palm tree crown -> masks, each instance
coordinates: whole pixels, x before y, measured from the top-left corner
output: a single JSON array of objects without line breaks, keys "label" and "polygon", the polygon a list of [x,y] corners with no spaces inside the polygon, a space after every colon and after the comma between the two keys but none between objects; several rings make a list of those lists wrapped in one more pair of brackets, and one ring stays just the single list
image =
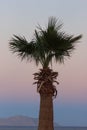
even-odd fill
[{"label": "palm tree crown", "polygon": [[57,61],[62,62],[60,63],[64,62],[65,56],[70,57],[71,55],[72,50],[75,49],[75,43],[82,37],[81,35],[74,37],[73,35],[69,35],[65,34],[65,32],[60,31],[62,24],[58,24],[57,19],[54,17],[50,17],[48,21],[48,24],[46,28],[44,29],[42,29],[39,25],[38,30],[39,31],[35,30],[35,34],[34,39],[30,42],[29,42],[23,37],[15,35],[14,36],[10,42],[10,48],[13,53],[17,53],[21,58],[22,59],[28,58],[27,59],[29,60],[34,59],[37,65],[39,64],[37,63],[41,63],[44,68],[48,67],[51,62],[53,58]]}]

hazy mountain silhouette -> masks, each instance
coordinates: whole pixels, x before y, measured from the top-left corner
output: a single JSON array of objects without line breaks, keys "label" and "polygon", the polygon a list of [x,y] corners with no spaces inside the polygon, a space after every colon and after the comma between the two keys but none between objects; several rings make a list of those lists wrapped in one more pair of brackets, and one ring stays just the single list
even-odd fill
[{"label": "hazy mountain silhouette", "polygon": [[[14,116],[12,117],[4,118],[0,118],[0,126],[38,126],[38,119],[37,118],[33,118],[25,116]],[[56,123],[53,124],[56,126],[58,126],[58,124]]]}]

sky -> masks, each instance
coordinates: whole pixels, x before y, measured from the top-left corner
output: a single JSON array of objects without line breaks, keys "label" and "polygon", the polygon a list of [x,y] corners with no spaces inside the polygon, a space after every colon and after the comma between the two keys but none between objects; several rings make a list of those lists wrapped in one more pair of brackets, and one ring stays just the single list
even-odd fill
[{"label": "sky", "polygon": [[57,98],[53,100],[54,106],[54,120],[61,125],[66,126],[87,126],[87,0],[30,0],[0,0],[0,117],[7,117],[17,115],[24,115],[32,117],[38,117],[39,111],[39,103],[40,99],[39,95],[36,91],[36,86],[32,84],[34,82],[32,73],[37,72],[41,66],[36,67],[34,62],[29,63],[25,61],[21,62],[20,58],[12,54],[9,48],[9,42],[14,34],[27,37],[25,38],[30,41],[33,37],[34,31],[39,23],[43,27],[47,26],[48,19],[51,15],[57,18],[64,24],[62,30],[69,34],[77,36],[77,35],[82,34],[83,36],[79,43],[77,43],[75,51],[72,53],[72,57],[70,59],[66,59],[64,64],[59,64],[53,63],[52,69],[59,72],[58,80],[60,84],[57,86],[58,94]]}]

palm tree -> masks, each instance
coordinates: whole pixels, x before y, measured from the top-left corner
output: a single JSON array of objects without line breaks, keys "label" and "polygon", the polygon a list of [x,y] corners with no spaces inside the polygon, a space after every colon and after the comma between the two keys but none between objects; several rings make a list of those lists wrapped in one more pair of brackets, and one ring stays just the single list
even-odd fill
[{"label": "palm tree", "polygon": [[34,74],[34,79],[37,81],[33,83],[36,84],[37,84],[37,91],[40,95],[40,108],[39,119],[39,123],[38,130],[54,130],[53,121],[53,97],[56,97],[57,95],[57,90],[55,85],[54,84],[55,81],[58,85],[59,84],[56,80],[57,76],[58,76],[58,72],[53,72],[53,70],[49,68],[50,63],[52,66],[53,59],[57,62],[61,63],[65,63],[64,62],[65,57],[69,57],[71,56],[71,52],[75,49],[75,43],[77,43],[82,36],[83,35],[79,35],[75,37],[72,35],[68,35],[64,32],[60,30],[62,26],[63,25],[59,23],[55,17],[50,17],[48,21],[48,24],[46,28],[44,29],[39,26],[38,28],[38,32],[36,29],[35,32],[34,39],[29,42],[27,41],[25,37],[23,37],[15,35],[14,36],[9,43],[11,51],[14,53],[17,53],[18,56],[21,57],[22,61],[24,59],[30,60],[28,61],[34,60],[37,66],[39,63],[43,66],[42,67],[39,71],[39,72]]}]

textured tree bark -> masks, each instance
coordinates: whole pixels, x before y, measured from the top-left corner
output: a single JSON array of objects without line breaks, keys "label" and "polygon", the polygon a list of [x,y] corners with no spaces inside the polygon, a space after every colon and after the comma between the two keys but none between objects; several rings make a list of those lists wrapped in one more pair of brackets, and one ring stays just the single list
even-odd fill
[{"label": "textured tree bark", "polygon": [[39,123],[38,130],[54,130],[53,121],[53,102],[52,95],[40,94],[40,108],[39,119]]}]

